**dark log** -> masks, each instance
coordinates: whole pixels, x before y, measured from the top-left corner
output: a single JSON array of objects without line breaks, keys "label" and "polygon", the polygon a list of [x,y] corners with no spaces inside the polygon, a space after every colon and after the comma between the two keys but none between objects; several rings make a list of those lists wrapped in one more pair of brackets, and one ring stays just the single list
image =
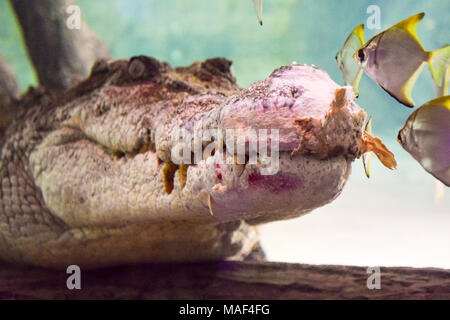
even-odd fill
[{"label": "dark log", "polygon": [[0,56],[0,135],[4,127],[8,125],[11,120],[13,116],[14,103],[17,99],[19,95],[20,91],[14,75],[12,71],[4,59]]},{"label": "dark log", "polygon": [[89,29],[81,19],[80,29],[71,29],[66,25],[71,13],[66,10],[75,1],[67,0],[41,0],[37,1],[19,0],[10,0],[21,27],[28,52],[38,76],[40,84],[51,90],[60,90],[68,88],[87,76],[93,63],[98,59],[108,57],[108,50],[98,37]]},{"label": "dark log", "polygon": [[368,289],[366,284],[368,279],[367,268],[350,266],[309,265],[267,262],[246,262],[228,261],[213,263],[191,264],[169,264],[131,266],[81,272],[81,290],[67,290],[66,285],[67,275],[64,271],[53,271],[29,267],[20,268],[16,266],[0,265],[0,299],[28,299],[32,298],[51,299],[450,299],[450,270],[381,267],[381,289]]},{"label": "dark log", "polygon": [[0,106],[5,106],[9,105],[18,98],[20,91],[15,77],[11,69],[4,59],[0,56]]}]

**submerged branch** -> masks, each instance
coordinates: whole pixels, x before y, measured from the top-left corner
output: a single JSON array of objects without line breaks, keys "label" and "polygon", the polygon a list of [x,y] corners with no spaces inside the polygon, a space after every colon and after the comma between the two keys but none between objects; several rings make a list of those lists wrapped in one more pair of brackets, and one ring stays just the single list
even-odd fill
[{"label": "submerged branch", "polygon": [[[74,11],[69,8],[75,2],[70,0],[44,0],[36,1],[10,0],[21,27],[30,58],[37,73],[40,84],[51,90],[62,90],[71,86],[87,76],[91,67],[96,60],[108,56],[108,50],[98,37],[91,31],[81,19],[81,12],[77,12],[77,7],[71,7]],[[76,28],[78,20],[80,28]],[[67,26],[68,20],[72,27]]]},{"label": "submerged branch", "polygon": [[52,271],[29,267],[23,269],[13,266],[0,264],[0,298],[91,299],[448,299],[450,295],[450,270],[381,267],[381,289],[368,290],[366,281],[370,275],[365,267],[292,264],[269,262],[248,262],[229,261],[213,263],[144,265],[123,267],[89,271],[82,271],[81,280],[82,290],[66,290],[66,281],[68,276],[64,270]]},{"label": "submerged branch", "polygon": [[1,56],[0,59],[0,106],[10,105],[19,95],[20,91],[15,77],[11,69],[6,62]]},{"label": "submerged branch", "polygon": [[3,128],[7,125],[10,120],[12,116],[13,110],[13,104],[19,96],[20,92],[16,79],[12,71],[4,59],[0,56],[0,134]]}]

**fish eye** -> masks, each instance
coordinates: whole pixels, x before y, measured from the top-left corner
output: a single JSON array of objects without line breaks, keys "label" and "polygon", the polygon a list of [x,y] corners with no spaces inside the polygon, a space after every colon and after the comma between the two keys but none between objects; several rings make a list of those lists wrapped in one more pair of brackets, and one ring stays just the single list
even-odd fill
[{"label": "fish eye", "polygon": [[401,143],[403,143],[402,138],[401,132],[400,130],[397,137],[397,141]]},{"label": "fish eye", "polygon": [[360,49],[358,52],[358,57],[361,62],[365,60],[365,55],[363,49]]},{"label": "fish eye", "polygon": [[338,55],[336,53],[335,60],[338,60]]}]

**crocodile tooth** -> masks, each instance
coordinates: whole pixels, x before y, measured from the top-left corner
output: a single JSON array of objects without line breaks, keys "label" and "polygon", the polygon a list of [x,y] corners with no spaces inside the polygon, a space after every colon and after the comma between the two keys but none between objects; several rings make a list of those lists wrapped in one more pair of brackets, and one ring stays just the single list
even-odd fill
[{"label": "crocodile tooth", "polygon": [[237,160],[237,156],[235,154],[234,158],[233,171],[236,177],[240,177],[245,169],[245,164],[238,164]]},{"label": "crocodile tooth", "polygon": [[209,211],[212,217],[213,215],[214,217],[214,214],[212,206],[212,202],[213,200],[211,194],[207,194],[209,195],[208,198],[208,203]]},{"label": "crocodile tooth", "polygon": [[180,164],[179,169],[179,181],[182,189],[184,188],[186,184],[187,178],[188,165],[186,164]]},{"label": "crocodile tooth", "polygon": [[214,156],[216,150],[215,146],[212,150],[210,147],[210,145],[208,145],[205,149],[204,147],[203,154],[203,160],[205,160],[211,156]]},{"label": "crocodile tooth", "polygon": [[234,164],[233,167],[233,171],[236,177],[240,177],[242,174],[245,168],[245,165],[241,164]]},{"label": "crocodile tooth", "polygon": [[163,168],[162,171],[163,183],[166,194],[170,194],[172,191],[174,187],[174,177],[175,173],[178,168],[178,166],[171,162],[166,162],[168,163],[165,163]]},{"label": "crocodile tooth", "polygon": [[197,199],[206,207],[208,207],[210,215],[212,216],[214,215],[213,208],[212,204],[213,200],[211,195],[207,190],[203,189],[197,194]]}]

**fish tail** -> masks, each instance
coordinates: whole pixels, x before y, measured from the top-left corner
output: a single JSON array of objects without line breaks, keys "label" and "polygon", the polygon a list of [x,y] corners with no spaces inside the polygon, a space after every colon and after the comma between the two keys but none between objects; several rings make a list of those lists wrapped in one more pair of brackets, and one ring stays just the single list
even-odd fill
[{"label": "fish tail", "polygon": [[448,79],[450,75],[450,46],[448,45],[442,48],[429,52],[428,66],[434,82],[437,96],[443,96],[447,95],[448,89]]}]

